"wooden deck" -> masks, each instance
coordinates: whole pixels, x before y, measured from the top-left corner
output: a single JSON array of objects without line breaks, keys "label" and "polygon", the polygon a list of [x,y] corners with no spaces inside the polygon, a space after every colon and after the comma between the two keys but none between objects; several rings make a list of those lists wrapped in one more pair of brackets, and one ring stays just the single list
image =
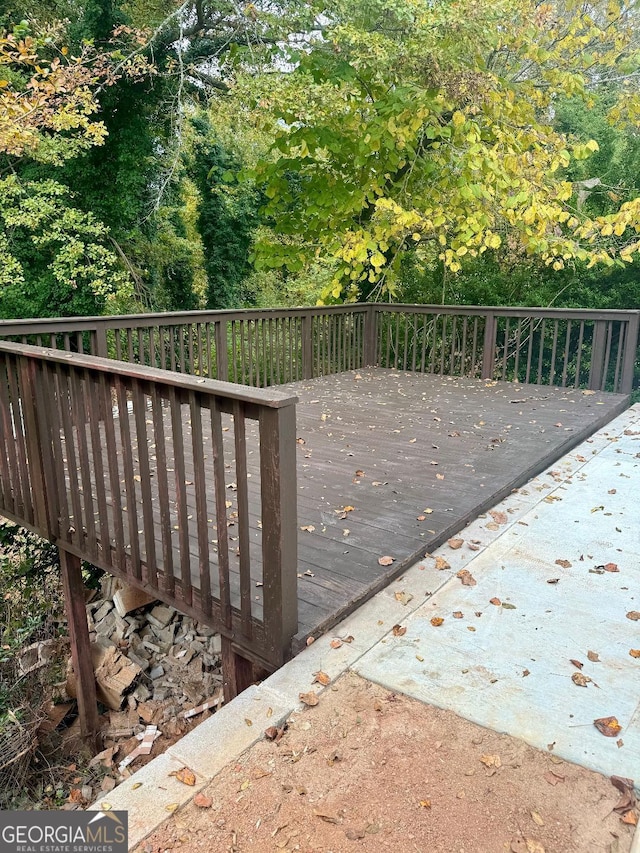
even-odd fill
[{"label": "wooden deck", "polygon": [[[299,629],[292,648],[294,655],[312,634],[316,637],[386,585],[408,565],[443,542],[466,523],[526,481],[627,407],[628,397],[614,394],[418,374],[379,369],[364,369],[286,385],[278,389],[297,395],[298,556],[298,599]],[[247,466],[253,615],[262,618],[261,521],[259,507],[259,455],[256,423],[247,421]],[[225,428],[226,491],[232,603],[239,607],[240,597],[236,477],[232,427]],[[199,586],[195,487],[188,457],[185,470],[193,587]],[[216,572],[218,533],[210,517],[212,595],[219,595]],[[191,424],[187,407],[183,412],[185,445],[190,445]],[[171,501],[171,525],[174,541],[179,536],[175,502]],[[205,450],[204,466],[213,492],[213,461]],[[161,542],[160,512],[154,508],[156,541]],[[390,567],[379,566],[378,558],[387,554],[395,559]],[[174,459],[167,457],[167,469],[173,477]],[[149,452],[155,450],[149,424]],[[134,458],[138,449],[135,439],[132,444]],[[152,502],[158,502],[152,485]],[[176,578],[179,561],[176,544]]]},{"label": "wooden deck", "polygon": [[[469,379],[456,379],[378,369],[367,369],[285,386],[298,395],[298,515],[300,527],[313,526],[315,531],[299,531],[299,632],[295,642],[302,646],[307,636],[328,628],[385,585],[408,565],[446,540],[472,519],[523,484],[627,407],[627,396]],[[385,554],[396,558],[392,567],[382,568],[377,559]],[[345,505],[355,507],[343,517]]]}]

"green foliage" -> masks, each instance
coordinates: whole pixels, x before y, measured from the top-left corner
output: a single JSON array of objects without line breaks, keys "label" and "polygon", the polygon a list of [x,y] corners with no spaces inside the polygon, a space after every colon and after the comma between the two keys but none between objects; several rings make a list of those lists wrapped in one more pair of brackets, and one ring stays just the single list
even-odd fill
[{"label": "green foliage", "polygon": [[[285,266],[294,271],[317,255],[338,259],[337,273],[325,299],[397,296],[403,255],[414,253],[422,263],[442,262],[451,273],[516,239],[522,254],[539,256],[545,265],[559,272],[570,262],[625,266],[638,251],[639,198],[619,201],[598,216],[576,206],[577,189],[567,177],[600,148],[596,139],[572,136],[553,126],[553,110],[564,99],[578,99],[590,110],[593,106],[592,89],[621,74],[631,82],[638,69],[636,3],[595,3],[588,9],[574,0],[540,5],[530,0],[487,2],[483,0],[402,3],[381,0],[363,5],[337,1],[328,11],[324,39],[297,57],[297,69],[269,99],[276,130],[272,153],[255,170],[269,200],[266,207],[280,234],[293,239],[261,245],[262,266]],[[605,120],[634,126],[640,114],[640,98],[635,88],[618,89]]]}]

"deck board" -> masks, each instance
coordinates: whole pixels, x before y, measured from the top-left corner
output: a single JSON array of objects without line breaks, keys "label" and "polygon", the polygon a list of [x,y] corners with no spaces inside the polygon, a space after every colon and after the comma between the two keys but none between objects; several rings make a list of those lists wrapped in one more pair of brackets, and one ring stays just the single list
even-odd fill
[{"label": "deck board", "polygon": [[[298,395],[297,420],[298,527],[314,526],[314,531],[298,531],[298,574],[299,631],[293,643],[294,654],[308,639],[329,628],[401,573],[405,567],[437,546],[473,518],[540,471],[627,407],[627,396],[419,374],[383,369],[363,369],[281,386],[281,390]],[[254,615],[261,616],[261,532],[259,514],[259,457],[256,422],[247,421],[251,563]],[[199,576],[193,472],[187,457],[185,463],[187,515],[192,516],[189,531],[192,583],[197,586]],[[158,491],[152,482],[153,523],[157,555],[162,554]],[[234,482],[233,430],[224,434],[228,488]],[[232,539],[232,595],[239,602],[239,577]],[[213,475],[211,453],[204,450],[205,473],[212,493]],[[215,549],[211,553],[212,593],[216,595],[217,573]],[[191,427],[186,410],[183,428],[185,447],[191,444]],[[385,554],[395,558],[392,567],[380,567],[377,559]],[[167,458],[167,469],[174,478],[172,458]],[[136,482],[137,502],[142,501],[142,489]],[[214,541],[218,533],[212,523],[210,541]],[[138,526],[142,526],[143,512],[138,506]],[[213,493],[207,495],[208,507],[213,507]],[[173,555],[178,578],[178,552]],[[175,500],[170,509],[176,522]],[[228,535],[237,536],[237,526]]]}]

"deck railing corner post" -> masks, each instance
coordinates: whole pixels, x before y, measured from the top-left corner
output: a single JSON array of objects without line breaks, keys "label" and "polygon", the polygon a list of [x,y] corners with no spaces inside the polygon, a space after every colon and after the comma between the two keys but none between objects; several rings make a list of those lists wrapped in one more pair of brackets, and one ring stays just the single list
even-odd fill
[{"label": "deck railing corner post", "polygon": [[633,391],[635,375],[635,369],[638,356],[640,325],[640,312],[635,312],[629,316],[627,327],[627,332],[625,338],[625,349],[622,370],[622,374],[620,380],[620,392],[623,394],[631,394]]},{"label": "deck railing corner post", "polygon": [[588,388],[591,390],[602,390],[606,382],[606,378],[604,369],[607,331],[607,321],[598,319],[594,322],[592,343],[591,350],[591,362],[590,366]]},{"label": "deck railing corner post", "polygon": [[494,312],[489,311],[485,315],[485,321],[483,351],[481,379],[488,380],[493,378],[495,359],[496,331],[497,331],[496,316]]},{"label": "deck railing corner post", "polygon": [[226,317],[222,317],[214,322],[214,333],[216,356],[216,379],[223,381],[228,381],[229,372],[228,359],[227,322]]},{"label": "deck railing corner post", "polygon": [[377,360],[378,340],[378,307],[376,303],[372,303],[367,305],[364,317],[364,326],[363,367],[371,367],[375,366]]},{"label": "deck railing corner post", "polygon": [[295,403],[276,408],[263,407],[259,415],[262,525],[264,616],[266,654],[274,666],[281,666],[290,654],[291,642],[298,628],[297,567],[297,495],[296,472],[296,410]]},{"label": "deck railing corner post", "polygon": [[107,326],[105,322],[98,322],[94,331],[95,336],[93,350],[92,354],[98,357],[104,358],[108,358],[107,331]]},{"label": "deck railing corner post", "polygon": [[302,379],[313,379],[313,318],[311,314],[304,313],[302,317],[301,327],[302,345]]}]

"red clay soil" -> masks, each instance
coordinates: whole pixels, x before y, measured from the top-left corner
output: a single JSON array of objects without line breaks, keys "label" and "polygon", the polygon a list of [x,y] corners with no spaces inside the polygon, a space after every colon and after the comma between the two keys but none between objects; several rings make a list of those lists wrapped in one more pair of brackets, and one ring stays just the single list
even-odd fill
[{"label": "red clay soil", "polygon": [[320,696],[319,704],[294,715],[279,742],[264,740],[219,774],[202,794],[174,814],[153,835],[139,845],[136,853],[159,853],[170,850],[192,853],[283,853],[290,851],[334,853],[393,851],[397,853],[570,853],[624,853],[630,849],[633,830],[613,810],[621,795],[606,778],[532,748],[517,739],[486,730],[452,714],[384,690],[348,672]]}]

